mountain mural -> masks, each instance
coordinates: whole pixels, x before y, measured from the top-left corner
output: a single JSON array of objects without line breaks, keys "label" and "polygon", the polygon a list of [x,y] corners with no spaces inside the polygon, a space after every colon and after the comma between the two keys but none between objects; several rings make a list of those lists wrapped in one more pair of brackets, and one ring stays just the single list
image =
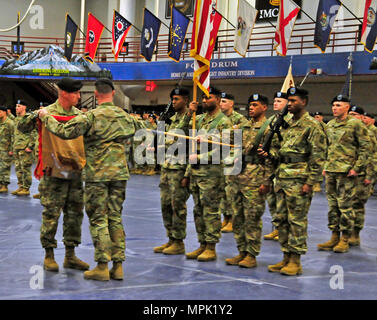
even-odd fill
[{"label": "mountain mural", "polygon": [[71,61],[68,61],[64,56],[64,50],[58,46],[54,45],[49,45],[48,47],[23,54],[18,58],[10,59],[3,63],[0,69],[0,74],[27,76],[33,76],[70,77],[93,78],[103,77],[112,78],[111,72],[105,69],[101,69],[96,63],[91,64],[80,56],[78,55],[73,55]]}]

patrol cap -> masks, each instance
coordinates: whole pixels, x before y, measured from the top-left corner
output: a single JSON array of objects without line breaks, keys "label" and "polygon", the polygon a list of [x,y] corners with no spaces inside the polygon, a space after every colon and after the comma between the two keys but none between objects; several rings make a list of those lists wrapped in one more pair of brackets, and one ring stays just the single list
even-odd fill
[{"label": "patrol cap", "polygon": [[365,116],[369,118],[374,119],[374,116],[367,112],[364,112],[364,116]]},{"label": "patrol cap", "polygon": [[250,104],[252,102],[258,101],[262,103],[263,104],[268,105],[269,102],[267,97],[259,94],[257,93],[255,93],[250,96],[248,100],[248,104]]},{"label": "patrol cap", "polygon": [[60,89],[69,93],[72,93],[78,91],[82,88],[83,84],[80,80],[75,80],[71,78],[62,78],[57,84],[57,85]]},{"label": "patrol cap", "polygon": [[296,87],[292,87],[288,89],[287,93],[287,97],[292,96],[298,96],[302,98],[307,98],[309,93],[308,91],[302,88]]},{"label": "patrol cap", "polygon": [[234,102],[235,98],[232,94],[231,94],[224,92],[221,93],[221,98],[231,100],[233,100]]},{"label": "patrol cap", "polygon": [[346,102],[350,103],[350,99],[347,96],[340,94],[335,97],[333,99],[331,103],[333,104],[333,103],[338,101],[339,102]]},{"label": "patrol cap", "polygon": [[27,106],[27,104],[24,100],[18,99],[16,104]]},{"label": "patrol cap", "polygon": [[110,79],[106,78],[102,78],[98,79],[95,83],[95,86],[102,85],[107,85],[111,87],[113,91],[114,89],[115,91],[115,88],[112,81]]},{"label": "patrol cap", "polygon": [[351,107],[348,112],[355,112],[359,114],[364,115],[365,111],[363,110],[364,109],[355,105],[351,106]]},{"label": "patrol cap", "polygon": [[7,111],[7,107],[5,106],[0,106],[0,111],[8,112]]},{"label": "patrol cap", "polygon": [[318,111],[313,113],[314,116],[318,115],[323,116],[323,113]]},{"label": "patrol cap", "polygon": [[286,93],[279,91],[277,92],[275,92],[274,97],[275,98],[281,98],[286,99],[288,98],[287,93]]},{"label": "patrol cap", "polygon": [[215,95],[219,97],[221,97],[222,92],[218,89],[214,87],[209,87],[209,94],[211,94]]},{"label": "patrol cap", "polygon": [[176,88],[172,90],[170,94],[170,98],[171,98],[175,95],[189,97],[190,93],[189,90],[188,90],[184,88]]}]

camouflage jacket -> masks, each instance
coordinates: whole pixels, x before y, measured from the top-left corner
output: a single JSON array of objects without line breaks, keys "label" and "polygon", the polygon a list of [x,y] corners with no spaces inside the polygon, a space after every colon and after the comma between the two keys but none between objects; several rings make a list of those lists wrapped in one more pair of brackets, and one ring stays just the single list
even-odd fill
[{"label": "camouflage jacket", "polygon": [[327,125],[326,130],[329,143],[327,159],[324,169],[326,172],[343,173],[348,173],[351,169],[355,170],[358,174],[365,174],[366,165],[367,165],[368,154],[370,151],[370,140],[367,128],[361,121],[350,116],[347,116],[344,121],[331,120]]},{"label": "camouflage jacket", "polygon": [[37,132],[36,130],[32,130],[28,132],[24,132],[20,130],[19,130],[18,126],[20,122],[24,120],[28,115],[29,114],[25,114],[23,117],[19,116],[16,117],[14,121],[14,132],[13,149],[14,151],[19,150],[24,150],[27,148],[33,150],[35,146],[35,143]]},{"label": "camouflage jacket", "polygon": [[366,126],[368,130],[370,141],[370,152],[368,153],[368,157],[366,169],[366,175],[365,179],[367,179],[373,182],[373,184],[376,180],[377,176],[377,140],[374,132],[371,126]]},{"label": "camouflage jacket", "polygon": [[306,179],[306,184],[313,185],[318,182],[321,183],[323,179],[322,174],[323,166],[326,159],[326,150],[327,148],[326,137],[319,123],[306,112],[297,122],[293,117],[288,122],[288,128],[281,131],[283,140],[279,143],[274,143],[270,151],[270,156],[276,159],[279,163],[275,177],[282,179],[287,178],[297,178]]},{"label": "camouflage jacket", "polygon": [[2,153],[6,153],[8,157],[8,153],[12,151],[13,140],[14,128],[14,124],[12,120],[7,117],[3,123],[0,119],[0,155],[2,155]]},{"label": "camouflage jacket", "polygon": [[103,103],[96,108],[78,116],[64,124],[57,121],[50,115],[45,116],[42,120],[47,129],[63,139],[72,139],[83,135],[86,156],[85,177],[85,181],[98,182],[122,180],[128,180],[129,174],[125,153],[125,140],[134,135],[139,126],[139,122],[137,121],[122,109],[110,103]]},{"label": "camouflage jacket", "polygon": [[233,129],[241,129],[243,126],[244,125],[248,124],[248,121],[246,117],[239,113],[235,111],[233,111],[229,117],[228,115],[228,117],[232,124]]}]

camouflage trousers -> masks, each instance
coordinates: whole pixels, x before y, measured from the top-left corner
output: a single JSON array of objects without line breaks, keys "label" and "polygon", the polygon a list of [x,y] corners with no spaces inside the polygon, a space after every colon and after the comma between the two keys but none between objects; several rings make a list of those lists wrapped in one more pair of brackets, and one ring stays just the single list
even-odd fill
[{"label": "camouflage trousers", "polygon": [[279,241],[281,246],[281,250],[286,253],[295,253],[301,255],[305,254],[307,251],[307,217],[312,198],[312,193],[308,194],[302,194],[302,188],[305,183],[305,180],[297,178],[290,179],[276,179],[275,190],[277,201],[277,211],[273,223],[276,224],[279,232]]},{"label": "camouflage trousers", "polygon": [[364,185],[365,176],[359,176],[355,178],[356,184],[356,192],[355,192],[357,196],[354,199],[353,206],[355,218],[354,223],[354,228],[356,228],[360,230],[363,229],[365,221],[365,206],[369,198],[373,192],[373,185],[371,184],[367,186]]},{"label": "camouflage trousers", "polygon": [[63,210],[63,243],[67,246],[78,246],[81,242],[81,228],[83,217],[83,188],[81,178],[70,180],[66,180],[53,177],[44,176],[41,180],[38,188],[41,195],[41,204],[44,208],[42,214],[42,225],[40,231],[40,240],[43,248],[57,248],[57,243],[55,237],[61,212]]},{"label": "camouflage trousers", "polygon": [[271,217],[271,221],[273,225],[273,226],[276,230],[278,225],[274,224],[274,218],[276,214],[277,210],[276,211],[277,204],[277,200],[276,195],[274,190],[274,186],[272,184],[271,191],[267,194],[266,198],[270,213]]},{"label": "camouflage trousers", "polygon": [[357,178],[353,177],[347,177],[347,173],[326,173],[326,193],[328,201],[328,227],[331,231],[340,232],[352,232],[354,225],[355,218],[354,203],[356,196],[356,186]]},{"label": "camouflage trousers", "polygon": [[239,252],[247,252],[255,256],[259,255],[261,246],[262,222],[262,217],[265,210],[265,206],[266,196],[259,195],[259,187],[242,185],[238,184],[237,187],[237,192],[234,197],[233,208],[234,212],[233,219],[233,227],[234,237],[236,241]]},{"label": "camouflage trousers", "polygon": [[190,191],[193,197],[194,203],[194,207],[193,211],[197,236],[200,243],[208,242],[209,243],[218,243],[221,237],[221,221],[220,202],[222,198],[221,190],[222,182],[222,175],[217,176],[204,177],[200,176],[191,176],[190,181]]},{"label": "camouflage trousers", "polygon": [[11,171],[12,157],[8,155],[8,152],[5,152],[1,151],[0,154],[0,185],[5,185],[6,187],[9,183],[10,185],[10,175]]},{"label": "camouflage trousers", "polygon": [[232,218],[233,214],[233,208],[232,204],[235,192],[236,192],[236,186],[234,185],[236,176],[232,175],[226,175],[228,176],[224,176],[223,182],[224,190],[222,194],[222,197],[220,206],[221,212],[223,216],[228,218]]},{"label": "camouflage trousers", "polygon": [[172,238],[182,240],[186,238],[186,230],[187,208],[186,203],[190,195],[187,187],[181,187],[181,182],[185,174],[185,170],[176,170],[162,169],[161,172],[160,183],[161,209],[164,227],[165,227],[167,236],[170,240]]},{"label": "camouflage trousers", "polygon": [[32,172],[31,168],[33,161],[33,153],[31,152],[29,153],[23,150],[16,150],[14,153],[15,165],[15,169],[18,181],[18,186],[27,189],[29,189],[32,183]]},{"label": "camouflage trousers", "polygon": [[125,260],[125,234],[122,222],[122,208],[126,194],[126,187],[127,181],[111,181],[107,182],[85,182],[85,209],[89,219],[91,236],[95,250],[94,259],[97,262],[107,262],[111,260],[118,262]]}]

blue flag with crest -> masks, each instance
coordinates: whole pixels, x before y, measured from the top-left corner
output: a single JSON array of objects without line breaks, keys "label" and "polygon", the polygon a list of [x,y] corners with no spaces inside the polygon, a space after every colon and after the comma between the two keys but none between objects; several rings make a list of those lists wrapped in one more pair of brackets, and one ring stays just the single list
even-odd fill
[{"label": "blue flag with crest", "polygon": [[161,21],[147,9],[144,7],[144,20],[142,32],[141,37],[141,56],[143,56],[146,61],[151,62],[157,40],[161,24]]},{"label": "blue flag with crest", "polygon": [[169,33],[168,56],[175,61],[179,62],[182,50],[185,40],[188,27],[190,20],[183,13],[173,6],[172,9],[172,15]]}]

